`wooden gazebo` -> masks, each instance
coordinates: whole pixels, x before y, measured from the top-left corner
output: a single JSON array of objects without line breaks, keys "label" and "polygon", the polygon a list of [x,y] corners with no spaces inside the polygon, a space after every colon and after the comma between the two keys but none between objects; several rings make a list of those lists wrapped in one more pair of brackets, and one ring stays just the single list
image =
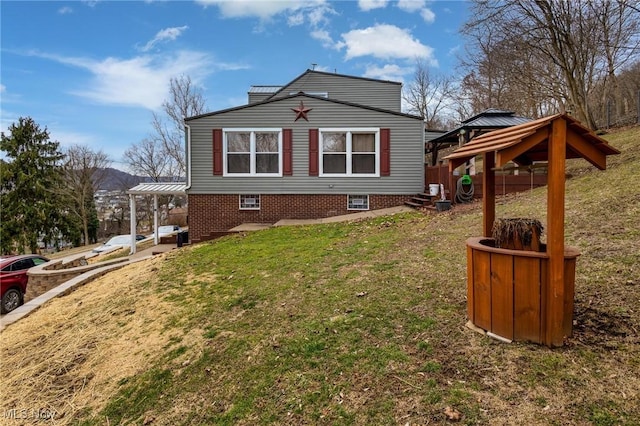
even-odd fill
[{"label": "wooden gazebo", "polygon": [[[602,171],[606,168],[606,156],[620,152],[567,114],[558,114],[516,126],[491,132],[477,138],[445,157],[449,162],[449,174],[453,181],[453,170],[476,155],[483,155],[483,237],[467,239],[468,279],[467,287],[469,320],[475,326],[503,339],[512,340],[531,341],[553,347],[562,345],[565,338],[572,334],[575,263],[579,251],[564,246],[565,188],[565,159],[584,158]],[[503,167],[511,161],[523,167],[538,162],[548,162],[547,220],[547,242],[540,252],[496,248],[491,238],[495,215],[495,169]]]}]

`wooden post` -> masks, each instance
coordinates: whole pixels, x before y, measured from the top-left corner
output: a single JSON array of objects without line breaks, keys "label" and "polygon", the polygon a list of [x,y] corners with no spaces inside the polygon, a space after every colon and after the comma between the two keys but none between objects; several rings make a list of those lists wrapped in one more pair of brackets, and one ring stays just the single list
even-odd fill
[{"label": "wooden post", "polygon": [[456,186],[455,188],[454,170],[453,165],[451,161],[449,161],[449,171],[448,175],[449,187],[449,194],[451,203],[454,204],[455,202]]},{"label": "wooden post", "polygon": [[547,290],[542,292],[546,295],[545,311],[543,321],[544,344],[551,347],[563,345],[564,295],[564,224],[565,208],[564,204],[565,192],[565,174],[567,126],[564,118],[558,117],[551,124],[552,128],[548,144],[548,179],[547,246],[547,253],[549,257],[548,274],[546,282]]},{"label": "wooden post", "polygon": [[495,173],[494,169],[495,165],[495,152],[491,151],[483,153],[483,232],[483,236],[487,237],[491,237],[493,224],[495,219]]}]

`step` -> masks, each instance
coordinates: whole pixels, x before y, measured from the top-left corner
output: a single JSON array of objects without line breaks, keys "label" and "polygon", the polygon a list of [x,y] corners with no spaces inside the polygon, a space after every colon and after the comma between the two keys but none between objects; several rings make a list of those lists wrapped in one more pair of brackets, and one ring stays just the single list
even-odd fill
[{"label": "step", "polygon": [[413,197],[411,199],[412,201],[417,203],[428,204],[432,202],[433,201],[429,198]]},{"label": "step", "polygon": [[416,208],[420,208],[425,206],[422,204],[417,203],[410,201],[405,201],[404,204],[411,207]]}]

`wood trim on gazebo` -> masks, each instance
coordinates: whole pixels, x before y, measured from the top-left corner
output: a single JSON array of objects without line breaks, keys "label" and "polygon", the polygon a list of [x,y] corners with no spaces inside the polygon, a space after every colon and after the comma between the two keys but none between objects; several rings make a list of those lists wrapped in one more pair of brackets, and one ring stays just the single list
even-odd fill
[{"label": "wood trim on gazebo", "polygon": [[565,171],[566,159],[583,158],[602,170],[606,169],[606,156],[620,153],[604,140],[596,135],[573,118],[565,114],[557,114],[520,125],[494,131],[474,139],[445,158],[449,163],[450,187],[453,188],[453,171],[462,164],[478,155],[483,155],[483,237],[490,237],[495,219],[495,169],[504,166],[511,161],[519,165],[530,165],[536,162],[548,162],[547,225],[547,240],[546,251],[548,258],[547,277],[543,281],[548,288],[542,289],[544,313],[541,342],[549,346],[557,346],[562,345],[566,332],[563,328],[564,316],[573,314],[565,312],[564,301],[568,295],[564,294],[565,284],[564,207],[565,189]]}]

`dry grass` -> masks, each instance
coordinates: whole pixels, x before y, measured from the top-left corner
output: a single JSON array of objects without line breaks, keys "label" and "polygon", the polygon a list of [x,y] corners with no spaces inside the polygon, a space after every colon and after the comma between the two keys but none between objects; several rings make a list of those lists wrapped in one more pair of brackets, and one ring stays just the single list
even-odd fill
[{"label": "dry grass", "polygon": [[96,280],[64,298],[54,299],[42,307],[34,314],[18,322],[2,333],[2,362],[3,382],[0,388],[1,413],[14,408],[21,410],[46,409],[57,413],[53,424],[69,424],[80,411],[100,410],[118,388],[120,380],[138,374],[157,358],[157,353],[172,339],[172,333],[162,329],[162,318],[168,314],[169,306],[158,294],[144,290],[139,284],[152,278],[162,262],[159,257],[148,261],[128,266]]}]

